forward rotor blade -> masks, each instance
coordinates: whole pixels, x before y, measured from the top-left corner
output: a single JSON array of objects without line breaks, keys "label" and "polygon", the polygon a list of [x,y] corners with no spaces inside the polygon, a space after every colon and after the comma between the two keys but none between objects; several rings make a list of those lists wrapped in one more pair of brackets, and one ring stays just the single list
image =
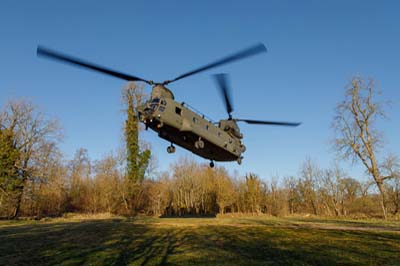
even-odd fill
[{"label": "forward rotor blade", "polygon": [[262,121],[258,120],[240,119],[235,119],[235,121],[241,122],[245,122],[249,124],[255,124],[270,125],[287,126],[291,126],[295,127],[300,125],[302,123],[296,122],[289,122],[271,121]]},{"label": "forward rotor blade", "polygon": [[226,110],[229,116],[230,116],[232,111],[233,111],[232,103],[230,95],[230,90],[228,84],[228,75],[226,74],[218,74],[214,75],[215,80],[219,88],[225,103]]},{"label": "forward rotor blade", "polygon": [[40,56],[49,58],[58,61],[89,69],[105,74],[129,81],[142,81],[151,84],[151,82],[138,77],[126,74],[109,69],[89,62],[70,56],[57,52],[53,50],[38,46],[37,51],[37,55]]},{"label": "forward rotor blade", "polygon": [[164,84],[168,84],[184,78],[198,73],[213,68],[229,63],[255,55],[267,51],[266,47],[262,44],[260,43],[256,45],[226,57],[204,66],[183,74],[179,76],[172,80],[165,81]]}]

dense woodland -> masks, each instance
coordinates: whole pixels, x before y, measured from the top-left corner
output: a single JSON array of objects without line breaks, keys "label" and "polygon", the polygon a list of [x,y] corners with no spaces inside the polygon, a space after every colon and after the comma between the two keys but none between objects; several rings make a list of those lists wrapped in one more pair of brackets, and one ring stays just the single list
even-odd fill
[{"label": "dense woodland", "polygon": [[57,145],[62,138],[60,123],[49,118],[30,102],[23,100],[9,100],[0,113],[0,218],[59,216],[70,212],[91,213],[108,212],[123,215],[141,214],[170,216],[199,215],[212,216],[218,214],[265,214],[279,216],[298,214],[307,215],[366,217],[398,217],[400,210],[400,185],[399,164],[396,156],[383,154],[379,131],[375,123],[384,112],[374,98],[375,88],[372,82],[355,77],[346,90],[345,99],[337,106],[336,115],[333,119],[333,129],[336,135],[334,145],[341,160],[351,160],[364,166],[368,177],[365,181],[349,176],[339,167],[340,161],[330,169],[321,169],[311,158],[299,163],[299,172],[297,176],[279,177],[259,176],[251,172],[245,176],[232,175],[223,167],[210,168],[207,164],[199,164],[189,158],[182,158],[172,165],[169,172],[157,173],[151,149],[139,140],[139,125],[134,108],[143,100],[142,88],[131,84],[122,91],[126,118],[124,129],[126,144],[124,149],[114,152],[97,161],[90,160],[87,149],[79,149],[72,160],[65,160]]}]

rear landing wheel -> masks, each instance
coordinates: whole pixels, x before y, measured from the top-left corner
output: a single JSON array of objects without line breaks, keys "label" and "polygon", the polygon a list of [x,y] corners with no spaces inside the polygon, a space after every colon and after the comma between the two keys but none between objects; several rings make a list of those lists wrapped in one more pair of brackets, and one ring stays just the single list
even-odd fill
[{"label": "rear landing wheel", "polygon": [[213,168],[215,167],[213,166],[215,166],[213,161],[210,162],[210,167]]},{"label": "rear landing wheel", "polygon": [[239,157],[237,160],[237,162],[240,166],[241,165],[243,157]]}]

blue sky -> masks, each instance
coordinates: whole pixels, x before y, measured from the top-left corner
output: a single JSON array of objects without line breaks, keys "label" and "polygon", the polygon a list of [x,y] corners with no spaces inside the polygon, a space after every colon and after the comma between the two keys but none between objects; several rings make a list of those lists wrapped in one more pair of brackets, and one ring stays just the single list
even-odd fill
[{"label": "blue sky", "polygon": [[[148,79],[160,81],[172,78],[182,73],[258,42],[264,42],[269,53],[254,57],[182,80],[170,85],[177,100],[187,102],[215,120],[226,117],[222,102],[210,75],[223,72],[231,75],[235,110],[234,115],[243,118],[297,121],[304,122],[299,128],[292,128],[242,125],[247,149],[242,167],[234,163],[219,164],[239,173],[254,172],[265,178],[275,175],[283,176],[297,174],[300,163],[310,156],[323,167],[329,167],[336,157],[329,143],[333,136],[331,125],[334,107],[343,97],[345,88],[352,76],[359,74],[376,79],[383,92],[382,98],[389,99],[394,103],[387,111],[389,119],[379,124],[385,136],[386,152],[399,153],[400,111],[400,52],[400,4],[396,1],[137,1],[6,1],[0,2],[0,105],[13,98],[24,97],[32,101],[48,114],[59,119],[64,127],[65,138],[60,147],[69,159],[77,148],[88,148],[91,159],[97,159],[122,145],[123,115],[120,104],[120,90],[127,83],[114,78],[45,60],[36,57],[36,46],[40,44],[119,70]],[[167,142],[158,138],[154,132],[148,131],[141,135],[152,146],[160,170],[167,170],[169,164],[190,153],[179,148],[175,155],[166,154]],[[362,168],[344,163],[343,167],[352,175],[360,177]],[[204,159],[196,158],[200,163]]]}]

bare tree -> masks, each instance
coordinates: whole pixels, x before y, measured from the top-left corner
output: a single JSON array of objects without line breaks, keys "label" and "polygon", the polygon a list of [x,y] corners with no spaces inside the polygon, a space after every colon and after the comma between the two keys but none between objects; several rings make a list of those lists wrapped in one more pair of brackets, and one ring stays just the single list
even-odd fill
[{"label": "bare tree", "polygon": [[92,167],[91,162],[88,155],[88,150],[81,148],[76,151],[73,159],[68,163],[69,191],[69,205],[68,207],[69,211],[83,211],[85,204],[85,198],[87,195],[88,191],[87,183],[91,175]]},{"label": "bare tree", "polygon": [[17,167],[20,174],[21,184],[16,190],[17,197],[13,218],[19,214],[22,198],[24,188],[27,183],[35,179],[39,181],[45,177],[40,170],[40,163],[44,158],[50,158],[52,153],[57,151],[55,143],[61,138],[60,127],[57,120],[48,119],[43,113],[38,111],[34,105],[24,100],[12,101],[8,102],[4,109],[0,114],[0,121],[1,127],[14,132],[15,146],[20,153],[20,157],[17,163]]},{"label": "bare tree", "polygon": [[388,196],[388,200],[390,205],[389,210],[391,209],[392,214],[395,215],[400,211],[400,161],[398,157],[394,155],[389,155],[385,160],[382,166],[383,170],[382,170],[385,175],[389,175],[393,177],[386,183],[386,188]]},{"label": "bare tree", "polygon": [[[290,188],[288,192],[286,189],[279,186],[278,179],[277,177],[273,177],[269,182],[265,184],[265,188],[263,198],[264,203],[262,207],[262,212],[265,212],[271,215],[278,216],[282,216],[286,215],[289,211],[293,211],[293,205],[290,206],[291,202],[290,196]],[[285,180],[290,183],[290,178]],[[286,185],[290,185],[287,182]]]},{"label": "bare tree", "polygon": [[250,173],[250,174],[246,175],[246,182],[245,201],[247,206],[247,210],[251,212],[252,213],[260,213],[261,211],[261,204],[263,193],[265,190],[265,184],[263,184],[258,176],[254,174]]},{"label": "bare tree", "polygon": [[323,171],[309,158],[307,158],[301,167],[301,177],[298,183],[298,189],[303,201],[307,211],[311,210],[314,215],[318,215],[318,203],[319,199],[318,194],[318,184],[321,180]]},{"label": "bare tree", "polygon": [[50,147],[42,152],[41,161],[36,162],[37,175],[41,177],[40,179],[32,179],[25,185],[24,192],[24,200],[21,209],[22,214],[38,217],[60,215],[66,211],[68,202],[68,187],[66,183],[67,169],[63,163],[61,152],[55,152],[53,148]]},{"label": "bare tree", "polygon": [[322,201],[329,215],[331,215],[331,208],[333,208],[336,217],[344,213],[344,189],[342,183],[341,185],[342,175],[341,170],[337,167],[334,169],[329,169],[324,171],[321,182],[320,195]]},{"label": "bare tree", "polygon": [[286,192],[286,196],[287,200],[289,214],[294,214],[298,209],[299,201],[299,197],[297,187],[297,180],[292,176],[284,178],[284,184]]},{"label": "bare tree", "polygon": [[220,214],[224,214],[226,208],[231,206],[234,200],[234,186],[232,180],[224,168],[218,168],[218,166],[215,170],[215,179],[214,184],[215,182],[216,196],[216,201],[218,205]]},{"label": "bare tree", "polygon": [[384,218],[386,219],[387,215],[386,199],[384,181],[393,178],[394,169],[388,170],[384,176],[383,166],[386,163],[379,163],[377,155],[383,145],[381,135],[377,128],[377,123],[380,118],[384,117],[383,104],[374,98],[377,93],[377,89],[373,80],[365,81],[359,77],[354,77],[350,86],[347,88],[344,101],[338,104],[333,123],[336,135],[335,142],[335,147],[339,154],[348,159],[352,159],[354,162],[361,161],[368,173],[373,179],[379,190],[380,194],[381,207]]}]

